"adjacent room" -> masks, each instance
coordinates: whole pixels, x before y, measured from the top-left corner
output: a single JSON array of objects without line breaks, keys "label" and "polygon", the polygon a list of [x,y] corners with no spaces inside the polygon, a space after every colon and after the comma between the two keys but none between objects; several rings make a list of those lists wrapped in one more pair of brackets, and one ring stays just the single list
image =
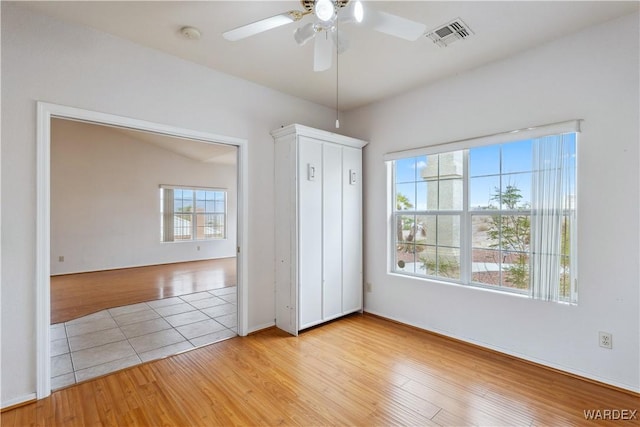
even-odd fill
[{"label": "adjacent room", "polygon": [[54,118],[51,122],[51,335],[52,390],[130,366],[235,336],[237,331],[236,253],[237,147],[176,138],[148,132]]},{"label": "adjacent room", "polygon": [[0,391],[2,425],[456,425],[638,425],[640,415],[640,1],[448,1],[271,0],[265,1],[165,1],[125,2],[1,1],[1,51],[0,240],[1,328]]}]

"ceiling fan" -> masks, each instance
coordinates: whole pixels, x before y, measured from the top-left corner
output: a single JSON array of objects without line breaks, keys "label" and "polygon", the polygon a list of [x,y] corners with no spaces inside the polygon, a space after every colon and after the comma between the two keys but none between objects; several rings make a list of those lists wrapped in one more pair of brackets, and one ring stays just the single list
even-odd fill
[{"label": "ceiling fan", "polygon": [[313,38],[314,42],[314,71],[323,71],[331,68],[333,47],[334,43],[339,54],[348,48],[348,42],[342,31],[337,28],[343,24],[357,23],[379,32],[411,41],[415,41],[424,34],[426,28],[424,24],[368,7],[365,8],[360,0],[301,0],[302,10],[292,10],[226,31],[223,36],[226,40],[236,41],[294,22],[298,22],[308,15],[313,15],[313,21],[297,29],[294,33],[294,39],[300,47]]}]

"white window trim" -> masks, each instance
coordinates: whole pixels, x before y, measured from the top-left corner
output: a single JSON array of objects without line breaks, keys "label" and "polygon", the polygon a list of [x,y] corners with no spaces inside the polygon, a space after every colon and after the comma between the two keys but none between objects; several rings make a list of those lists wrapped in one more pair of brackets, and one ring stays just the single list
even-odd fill
[{"label": "white window trim", "polygon": [[574,132],[580,132],[582,119],[576,119],[567,121],[504,132],[472,138],[443,143],[422,147],[392,152],[383,155],[383,160],[387,162],[401,159],[409,157],[415,157],[423,155],[431,155],[446,152],[470,149],[482,146],[492,145],[520,140],[533,139],[550,135]]}]

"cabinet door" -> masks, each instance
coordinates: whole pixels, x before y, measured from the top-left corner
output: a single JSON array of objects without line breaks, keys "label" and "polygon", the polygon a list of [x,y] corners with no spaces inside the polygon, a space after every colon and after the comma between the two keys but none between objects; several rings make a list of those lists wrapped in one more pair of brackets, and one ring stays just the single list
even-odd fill
[{"label": "cabinet door", "polygon": [[275,148],[275,256],[276,326],[294,335],[298,334],[297,307],[298,301],[296,252],[296,220],[297,180],[295,179],[297,172],[297,157],[295,136],[275,141]]},{"label": "cabinet door", "polygon": [[342,191],[343,197],[342,222],[343,226],[342,244],[343,292],[343,313],[358,311],[362,309],[363,286],[362,265],[362,163],[362,151],[351,147],[343,147],[343,187]]},{"label": "cabinet door", "polygon": [[322,143],[314,139],[300,136],[298,143],[298,283],[298,297],[299,329],[318,323],[322,320],[322,175]]},{"label": "cabinet door", "polygon": [[325,142],[323,146],[323,320],[334,318],[342,314],[342,146]]}]

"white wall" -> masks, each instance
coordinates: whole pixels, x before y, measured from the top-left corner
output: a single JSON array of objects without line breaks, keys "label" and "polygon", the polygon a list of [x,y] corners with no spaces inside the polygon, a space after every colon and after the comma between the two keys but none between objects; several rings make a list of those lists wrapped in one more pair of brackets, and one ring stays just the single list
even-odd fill
[{"label": "white wall", "polygon": [[[62,274],[236,256],[236,196],[237,174],[235,165],[207,163],[188,158],[119,132],[110,127],[59,119],[53,119],[51,132],[51,274]],[[205,240],[170,243],[161,243],[160,237],[159,189],[160,184],[227,189],[227,238],[223,240]],[[58,261],[61,255],[65,261]]]},{"label": "white wall", "polygon": [[[636,391],[640,391],[639,220],[639,55],[638,18],[636,14],[576,34],[507,59],[451,78],[402,96],[351,112],[342,120],[347,134],[371,141],[365,149],[365,280],[372,283],[373,291],[365,294],[365,310],[410,324],[594,379]],[[584,119],[578,154],[579,237],[579,305],[574,307],[426,280],[393,276],[387,273],[387,202],[384,153],[567,120]],[[598,347],[598,330],[613,333],[613,350]]]},{"label": "white wall", "polygon": [[248,207],[250,244],[246,251],[248,270],[248,330],[274,324],[273,256],[274,227],[273,210],[273,142],[269,131],[294,122],[331,131],[335,118],[334,111],[212,70],[84,27],[69,24],[22,9],[14,3],[2,1],[2,9],[2,118],[1,174],[2,218],[1,284],[2,300],[1,399],[3,407],[33,397],[36,387],[35,294],[36,214],[36,101],[44,101],[248,140],[249,174]]},{"label": "white wall", "polygon": [[[639,243],[638,19],[636,15],[593,29],[395,99],[347,114],[342,121],[345,134],[372,141],[365,149],[366,280],[373,283],[373,292],[366,294],[366,310],[630,389],[640,390],[638,258]],[[249,298],[249,330],[273,323],[273,143],[268,131],[295,122],[332,131],[333,111],[86,28],[68,24],[24,10],[12,3],[1,2],[2,80],[1,213],[1,338],[1,395],[2,407],[32,397],[35,390],[35,316],[36,101],[40,100],[249,140],[249,247],[247,251]],[[580,304],[574,308],[426,281],[421,282],[387,275],[385,267],[386,199],[382,153],[573,118],[585,119],[579,154]],[[613,332],[613,351],[597,348],[597,330]]]}]

